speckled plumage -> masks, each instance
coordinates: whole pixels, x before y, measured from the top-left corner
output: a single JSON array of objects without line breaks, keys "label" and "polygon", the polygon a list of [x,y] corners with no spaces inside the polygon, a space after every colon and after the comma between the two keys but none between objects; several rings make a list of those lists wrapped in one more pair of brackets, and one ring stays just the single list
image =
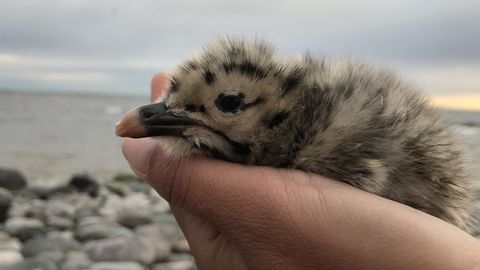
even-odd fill
[{"label": "speckled plumage", "polygon": [[[243,40],[223,39],[211,45],[169,73],[172,81],[170,91],[161,98],[170,112],[195,119],[205,126],[187,128],[180,137],[162,137],[162,142],[170,154],[177,157],[193,153],[208,153],[218,158],[234,162],[297,169],[326,176],[424,211],[467,230],[471,225],[469,210],[469,187],[463,171],[461,157],[451,130],[436,110],[430,108],[428,102],[414,87],[395,76],[391,72],[348,60],[330,61],[309,56],[290,58],[278,56],[273,48],[261,42],[248,42]],[[224,112],[217,106],[221,95],[234,95],[242,97],[242,104],[236,112]]]}]

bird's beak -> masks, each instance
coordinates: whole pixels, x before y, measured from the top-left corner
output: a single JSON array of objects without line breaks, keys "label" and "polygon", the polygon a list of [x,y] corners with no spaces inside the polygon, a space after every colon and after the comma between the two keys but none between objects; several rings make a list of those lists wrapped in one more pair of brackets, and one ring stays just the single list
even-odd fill
[{"label": "bird's beak", "polygon": [[174,136],[181,137],[186,128],[200,125],[197,121],[187,117],[174,115],[168,111],[164,103],[156,103],[136,108],[126,113],[116,126],[116,135],[122,137],[140,138],[144,137],[161,136]]}]

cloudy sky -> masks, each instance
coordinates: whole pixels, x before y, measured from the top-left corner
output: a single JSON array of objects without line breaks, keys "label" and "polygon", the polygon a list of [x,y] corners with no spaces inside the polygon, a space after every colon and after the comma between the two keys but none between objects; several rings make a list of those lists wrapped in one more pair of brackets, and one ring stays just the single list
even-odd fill
[{"label": "cloudy sky", "polygon": [[224,34],[260,37],[276,45],[280,51],[289,54],[297,54],[308,50],[319,55],[331,57],[349,57],[368,61],[393,68],[428,92],[440,104],[465,108],[480,108],[480,0],[390,0],[339,1],[331,0],[295,0],[247,0],[235,1],[213,0],[141,0],[137,1],[121,0],[1,0],[0,5],[0,89],[60,90],[138,94],[147,94],[152,74],[175,65],[208,42]]}]

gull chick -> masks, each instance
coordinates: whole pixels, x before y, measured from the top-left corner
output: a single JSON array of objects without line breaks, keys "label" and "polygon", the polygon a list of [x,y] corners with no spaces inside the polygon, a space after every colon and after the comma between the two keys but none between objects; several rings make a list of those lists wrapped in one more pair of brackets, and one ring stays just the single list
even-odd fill
[{"label": "gull chick", "polygon": [[293,58],[279,56],[271,46],[259,41],[252,42],[235,39],[220,39],[169,73],[171,83],[168,91],[154,103],[134,109],[125,115],[117,126],[117,135],[124,137],[158,137],[168,153],[175,158],[198,153],[237,163],[297,169],[329,177],[378,195],[410,206],[447,221],[467,231],[472,227],[469,211],[469,189],[452,131],[436,110],[430,107],[427,100],[409,84],[404,82],[390,72],[352,61],[329,61],[309,55]]}]

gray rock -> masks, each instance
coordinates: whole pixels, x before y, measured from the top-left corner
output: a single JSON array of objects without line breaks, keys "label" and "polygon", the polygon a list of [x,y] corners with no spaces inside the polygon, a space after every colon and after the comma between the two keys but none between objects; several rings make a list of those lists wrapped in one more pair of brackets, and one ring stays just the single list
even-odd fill
[{"label": "gray rock", "polygon": [[0,251],[3,250],[9,250],[20,251],[22,247],[22,245],[20,241],[16,238],[13,238],[8,234],[6,232],[0,231]]},{"label": "gray rock", "polygon": [[47,256],[43,255],[39,256],[38,256],[26,259],[9,267],[3,268],[6,270],[58,270],[58,268],[56,262]]},{"label": "gray rock", "polygon": [[2,187],[8,190],[13,191],[19,190],[27,186],[27,181],[23,175],[18,171],[13,169],[0,168],[0,187]]},{"label": "gray rock", "polygon": [[172,254],[168,259],[169,262],[178,261],[184,261],[188,260],[194,262],[194,259],[192,255],[187,253],[172,253]]},{"label": "gray rock", "polygon": [[43,222],[37,219],[31,218],[15,217],[6,221],[5,225],[5,229],[9,234],[17,237],[22,240],[25,240],[33,237],[43,232],[45,228],[45,226]]},{"label": "gray rock", "polygon": [[99,185],[96,179],[91,176],[87,174],[75,174],[77,175],[73,175],[69,182],[69,186],[70,186],[76,189],[77,191],[86,193],[90,195],[91,196],[96,197],[98,194],[99,189]]},{"label": "gray rock", "polygon": [[151,222],[152,218],[152,213],[150,201],[147,195],[138,192],[131,194],[121,201],[121,204],[115,205],[118,223],[119,223],[127,227],[131,228]]},{"label": "gray rock", "polygon": [[92,264],[92,263],[85,252],[81,251],[71,251],[66,254],[65,259],[60,265],[60,269],[63,270],[88,270]]},{"label": "gray rock", "polygon": [[127,172],[119,172],[121,173],[117,173],[114,177],[113,175],[113,180],[117,182],[124,183],[136,182],[141,181],[137,176],[131,173]]},{"label": "gray rock", "polygon": [[75,207],[59,199],[52,199],[47,202],[47,203],[45,211],[47,216],[53,216],[65,218],[72,219],[75,217]]},{"label": "gray rock", "polygon": [[24,255],[29,257],[34,256],[46,251],[58,251],[64,253],[75,250],[80,250],[82,245],[74,239],[71,233],[66,232],[66,233],[55,232],[49,234],[46,236],[39,236],[29,240],[24,244],[22,251]]},{"label": "gray rock", "polygon": [[138,179],[136,180],[138,181],[134,181],[130,183],[130,188],[135,192],[140,192],[146,194],[147,194],[151,191],[149,190],[153,190],[149,185],[142,181]]},{"label": "gray rock", "polygon": [[168,238],[170,242],[174,242],[180,239],[183,239],[184,237],[183,233],[180,229],[175,219],[172,214],[162,213],[164,214],[158,214],[153,217],[154,223],[152,224],[157,224],[161,229],[166,237]]},{"label": "gray rock", "polygon": [[15,196],[12,203],[9,213],[9,218],[18,217],[25,217],[37,219],[45,222],[46,218],[45,213],[46,204],[45,201],[38,199],[33,199]]},{"label": "gray rock", "polygon": [[94,261],[132,261],[147,265],[151,264],[156,259],[156,250],[152,243],[143,237],[133,236],[135,237],[121,237],[91,241],[84,245],[84,250],[88,253],[90,258]]},{"label": "gray rock", "polygon": [[111,230],[114,225],[111,221],[103,217],[97,216],[88,216],[79,220],[76,227],[75,232],[75,237],[81,241],[93,240],[98,239],[106,238],[110,236]]},{"label": "gray rock", "polygon": [[165,233],[164,228],[159,224],[149,224],[140,226],[135,229],[135,233],[151,242],[154,246],[156,251],[156,256],[155,261],[159,262],[166,261],[171,254],[171,245],[169,240]]},{"label": "gray rock", "polygon": [[113,226],[111,229],[110,233],[109,238],[122,237],[132,237],[134,234],[131,229],[129,229],[125,227],[123,227],[117,224],[117,226]]},{"label": "gray rock", "polygon": [[7,233],[3,231],[0,230],[0,242],[2,242],[2,241],[11,239],[11,236]]},{"label": "gray rock", "polygon": [[68,197],[67,201],[71,206],[72,204],[75,208],[76,217],[75,218],[79,220],[85,217],[92,216],[96,216],[100,215],[98,210],[100,206],[100,204],[99,200],[93,199],[89,196],[88,196],[84,194],[78,193]]},{"label": "gray rock", "polygon": [[19,263],[23,260],[23,256],[22,255],[19,251],[13,250],[0,250],[0,269],[4,269],[5,268],[16,264]]},{"label": "gray rock", "polygon": [[47,202],[45,210],[46,222],[47,226],[55,228],[61,230],[71,229],[73,226],[73,220],[75,216],[75,208],[69,204],[59,199],[52,199]]},{"label": "gray rock", "polygon": [[191,252],[190,247],[186,239],[182,239],[175,242],[172,247],[172,251],[176,253],[189,253]]},{"label": "gray rock", "polygon": [[111,181],[106,183],[105,184],[105,188],[107,188],[107,190],[115,194],[123,197],[130,193],[131,191],[131,190],[128,185],[127,185],[124,183]]},{"label": "gray rock", "polygon": [[40,253],[33,258],[41,258],[45,260],[51,261],[54,262],[58,267],[58,264],[64,260],[65,256],[65,255],[63,252],[55,250],[48,250],[50,251],[45,251]]},{"label": "gray rock", "polygon": [[183,260],[185,261],[179,261],[171,262],[156,264],[151,267],[151,270],[192,270],[196,269],[195,265],[192,261],[188,260]]},{"label": "gray rock", "polygon": [[53,228],[60,230],[68,230],[72,228],[73,228],[74,224],[72,220],[67,218],[60,217],[54,216],[47,216],[47,226]]},{"label": "gray rock", "polygon": [[61,181],[55,179],[51,179],[53,180],[47,181],[35,182],[31,184],[30,183],[29,189],[37,198],[44,199],[44,200],[54,196],[74,192],[75,190],[74,188],[66,185]]},{"label": "gray rock", "polygon": [[98,262],[100,263],[96,263],[91,266],[90,270],[144,270],[145,268],[139,264],[135,262]]},{"label": "gray rock", "polygon": [[4,222],[6,220],[8,216],[8,212],[10,208],[12,201],[12,195],[10,191],[4,188],[0,187],[0,222]]}]

